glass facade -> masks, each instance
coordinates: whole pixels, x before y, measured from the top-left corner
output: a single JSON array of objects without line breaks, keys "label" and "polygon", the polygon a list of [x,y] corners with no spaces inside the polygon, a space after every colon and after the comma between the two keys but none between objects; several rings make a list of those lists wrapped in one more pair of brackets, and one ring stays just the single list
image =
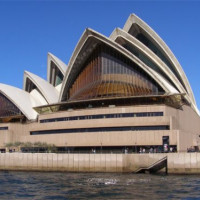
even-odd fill
[{"label": "glass facade", "polygon": [[110,118],[118,118],[135,117],[150,117],[163,116],[163,112],[141,112],[139,113],[121,113],[107,114],[91,115],[78,116],[68,117],[55,118],[47,119],[40,120],[40,123],[44,123],[55,122],[64,121],[81,120],[99,119]]},{"label": "glass facade", "polygon": [[6,97],[2,94],[0,93],[0,118],[4,118],[8,117],[13,116],[21,115],[21,111]]},{"label": "glass facade", "polygon": [[52,134],[59,134],[72,133],[97,132],[110,132],[127,131],[147,131],[154,130],[152,131],[161,130],[169,130],[169,126],[167,125],[161,125],[159,126],[135,126],[117,127],[105,127],[89,128],[85,128],[67,129],[60,129],[52,130],[36,131],[32,131],[31,130],[30,135],[35,135]]},{"label": "glass facade", "polygon": [[63,75],[53,61],[51,61],[50,68],[50,83],[54,86],[56,86],[60,84],[60,82],[61,84],[64,77]]},{"label": "glass facade", "polygon": [[83,65],[82,69],[78,75],[73,82],[68,92],[68,100],[82,100],[99,98],[110,97],[124,97],[133,96],[154,95],[163,94],[164,92],[163,90],[150,76],[134,63],[118,52],[104,45],[100,45],[93,52],[88,59]]}]

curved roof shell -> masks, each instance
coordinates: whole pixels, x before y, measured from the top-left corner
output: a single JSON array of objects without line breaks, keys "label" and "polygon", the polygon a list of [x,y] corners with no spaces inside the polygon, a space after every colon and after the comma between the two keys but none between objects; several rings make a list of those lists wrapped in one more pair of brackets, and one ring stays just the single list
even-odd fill
[{"label": "curved roof shell", "polygon": [[[190,103],[192,108],[199,114],[191,87],[183,70],[175,57],[169,48],[165,43],[148,25],[135,15],[131,14],[125,24],[123,30],[118,28],[114,30],[109,38],[91,29],[86,29],[82,35],[70,59],[68,66],[58,58],[52,54],[48,52],[47,67],[47,81],[32,73],[25,71],[24,74],[24,83],[23,87],[25,91],[19,89],[8,85],[0,84],[0,92],[6,97],[30,120],[36,119],[37,115],[33,108],[39,106],[46,104],[53,104],[68,100],[67,94],[72,84],[80,73],[81,68],[99,44],[108,47],[116,52],[118,52],[126,58],[137,65],[144,72],[158,85],[168,94],[178,94],[182,93],[186,94],[185,99]],[[143,42],[137,37],[137,33],[141,33],[149,39],[161,53],[167,61],[163,60],[162,56],[153,51],[150,47]],[[141,52],[145,58],[149,60],[157,66],[155,67],[151,66],[143,59],[132,52],[121,43],[122,39],[127,44],[135,48],[137,52]],[[35,86],[28,90],[27,89],[28,81]],[[55,81],[56,77],[58,74],[62,76],[58,77],[59,81]]]},{"label": "curved roof shell", "polygon": [[161,49],[164,54],[168,60],[169,60],[172,65],[173,69],[173,71],[177,72],[177,77],[183,86],[184,87],[186,88],[187,93],[189,96],[193,105],[196,106],[195,99],[192,90],[185,74],[181,66],[176,58],[170,49],[166,44],[159,36],[156,32],[143,21],[140,18],[133,14],[131,14],[125,24],[123,30],[127,32],[132,34],[133,35],[134,34],[132,30],[132,33],[131,32],[131,28],[134,27],[135,32],[143,31],[159,49]]},{"label": "curved roof shell", "polygon": [[27,80],[29,79],[37,88],[49,105],[50,104],[56,103],[58,102],[59,94],[55,87],[54,87],[49,83],[45,80],[38,76],[30,72],[26,71],[24,73],[24,81],[23,88],[26,92],[27,84]]},{"label": "curved roof shell", "polygon": [[52,53],[48,53],[47,60],[47,79],[50,84],[51,76],[51,62],[53,62],[56,66],[59,71],[60,71],[63,76],[65,75],[67,69],[67,65],[54,55]]},{"label": "curved roof shell", "polygon": [[102,43],[114,49],[135,63],[149,75],[163,88],[166,93],[178,93],[178,92],[173,86],[169,86],[166,81],[163,81],[163,78],[152,70],[149,70],[149,67],[147,66],[139,59],[130,52],[123,47],[112,40],[91,29],[86,29],[79,41],[74,51],[70,60],[66,74],[64,78],[62,87],[59,99],[59,101],[66,101],[67,99],[66,94],[67,96],[66,91],[68,91],[72,81],[77,74],[81,65],[89,56],[98,44]]},{"label": "curved roof shell", "polygon": [[[157,68],[159,68],[166,77],[167,75],[167,80],[165,80],[167,83],[169,79],[170,80],[170,84],[169,82],[168,84],[170,88],[172,84],[175,87],[173,88],[177,88],[180,93],[186,93],[186,98],[188,101],[188,102],[192,104],[193,108],[195,108],[195,110],[199,110],[196,107],[185,89],[174,74],[162,60],[156,55],[147,47],[137,39],[123,30],[119,28],[116,28],[113,32],[110,37],[112,39],[120,44],[125,42],[125,43],[130,45],[136,49],[137,49],[137,52],[142,52],[144,56],[152,61],[152,62],[156,64]],[[124,40],[121,43],[120,41],[120,40]],[[161,77],[163,75],[161,74],[160,74]],[[157,74],[159,75],[159,72]],[[155,71],[157,70],[156,68]],[[164,77],[163,78],[164,81]]]},{"label": "curved roof shell", "polygon": [[32,96],[27,92],[18,88],[3,84],[0,84],[0,92],[5,96],[25,115],[28,120],[35,120],[37,117],[37,112],[33,110],[33,107],[40,106],[41,106],[40,102]]},{"label": "curved roof shell", "polygon": [[[149,63],[150,61],[151,63],[151,65],[148,63],[147,65],[159,73],[161,72],[161,75],[169,81],[179,92],[183,92],[184,93],[186,92],[182,85],[181,85],[176,77],[170,70],[162,60],[157,56],[147,47],[142,43],[131,35],[119,28],[116,28],[112,33],[110,36],[110,38],[119,44],[123,46],[125,46],[128,44],[134,50],[138,53],[138,52],[142,54],[143,58],[144,56],[146,60],[147,58]],[[142,62],[142,60],[143,59],[138,56],[141,60]],[[124,47],[125,48],[127,49],[128,48]],[[132,51],[128,49],[130,51],[130,52]]]}]

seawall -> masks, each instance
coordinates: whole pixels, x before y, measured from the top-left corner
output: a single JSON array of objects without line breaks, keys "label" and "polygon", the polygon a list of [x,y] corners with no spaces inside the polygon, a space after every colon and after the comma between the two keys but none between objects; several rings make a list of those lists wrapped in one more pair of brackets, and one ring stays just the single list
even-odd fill
[{"label": "seawall", "polygon": [[200,153],[171,153],[163,154],[165,153],[155,154],[67,154],[45,153],[0,153],[0,170],[7,170],[48,171],[58,171],[81,172],[134,172],[140,168],[144,167],[148,167],[163,158],[167,156],[167,166],[169,174],[200,174]]}]

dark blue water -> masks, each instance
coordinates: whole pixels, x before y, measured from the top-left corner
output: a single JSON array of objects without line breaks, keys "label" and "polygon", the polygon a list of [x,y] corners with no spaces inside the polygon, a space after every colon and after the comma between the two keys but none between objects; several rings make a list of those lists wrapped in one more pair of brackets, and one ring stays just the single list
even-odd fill
[{"label": "dark blue water", "polygon": [[0,172],[0,200],[24,199],[25,200],[44,200],[83,199],[200,199],[200,176],[192,175],[183,176],[179,175],[173,175],[165,176],[157,175],[123,174],[101,173],[75,173],[33,172]]}]

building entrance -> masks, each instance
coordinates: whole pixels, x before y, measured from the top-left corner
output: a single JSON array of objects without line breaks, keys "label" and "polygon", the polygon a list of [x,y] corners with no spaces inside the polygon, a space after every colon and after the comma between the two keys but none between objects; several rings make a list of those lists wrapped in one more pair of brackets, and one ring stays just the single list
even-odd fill
[{"label": "building entrance", "polygon": [[163,145],[163,151],[164,153],[169,152],[169,136],[164,136],[162,137]]}]

